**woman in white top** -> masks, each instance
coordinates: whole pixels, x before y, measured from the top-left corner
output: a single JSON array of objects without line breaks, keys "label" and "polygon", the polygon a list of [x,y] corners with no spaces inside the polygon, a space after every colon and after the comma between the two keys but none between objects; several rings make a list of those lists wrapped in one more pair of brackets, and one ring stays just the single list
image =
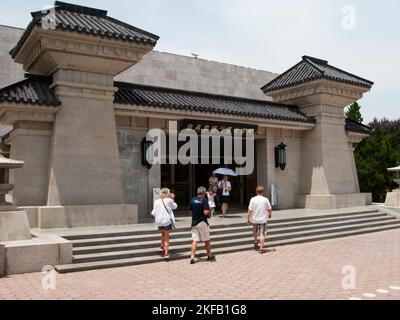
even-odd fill
[{"label": "woman in white top", "polygon": [[218,187],[220,189],[222,189],[221,197],[222,207],[222,218],[225,218],[228,211],[229,204],[230,198],[230,192],[232,191],[232,187],[230,182],[228,180],[228,176],[224,176],[222,181],[219,182]]},{"label": "woman in white top", "polygon": [[214,192],[214,188],[211,184],[209,187],[209,191],[206,193],[207,195],[209,205],[210,213],[210,217],[213,217],[215,213],[216,204],[215,201],[215,197],[218,195],[216,194],[218,193]]},{"label": "woman in white top", "polygon": [[177,205],[174,201],[175,196],[171,193],[169,189],[163,188],[160,192],[160,198],[154,202],[154,206],[153,210],[151,214],[155,217],[155,222],[158,228],[161,233],[161,243],[160,250],[164,251],[164,255],[165,259],[169,259],[169,251],[168,253],[169,245],[169,238],[171,230],[173,230],[175,222],[174,212],[172,211],[177,209]]}]

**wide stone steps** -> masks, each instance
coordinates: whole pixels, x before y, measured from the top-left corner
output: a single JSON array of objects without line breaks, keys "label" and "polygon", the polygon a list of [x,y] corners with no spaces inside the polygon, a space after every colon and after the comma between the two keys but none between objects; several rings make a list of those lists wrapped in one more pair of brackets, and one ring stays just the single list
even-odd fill
[{"label": "wide stone steps", "polygon": [[[301,217],[285,219],[274,219],[269,222],[270,227],[276,224],[284,225],[289,226],[294,223],[297,224],[310,224],[314,223],[319,220],[327,221],[333,219],[337,221],[345,220],[346,219],[351,220],[358,216],[376,215],[383,216],[387,215],[378,211],[374,209],[365,209],[367,210],[350,213],[326,214],[317,216]],[[153,226],[151,229],[143,230],[131,231],[109,232],[102,232],[86,234],[82,234],[72,235],[70,234],[62,236],[66,239],[71,240],[84,240],[108,237],[131,236],[139,236],[158,235],[159,233]],[[222,229],[243,226],[243,223],[231,223],[233,224],[221,225],[215,226],[219,229]],[[185,227],[183,228],[179,228],[178,231],[190,231],[190,227]],[[75,242],[79,244],[79,241]]]},{"label": "wide stone steps", "polygon": [[[88,242],[89,246],[81,246],[81,241],[77,247],[73,241],[74,247],[73,251],[74,255],[79,255],[95,253],[118,251],[140,249],[153,248],[160,244],[160,237],[158,234],[150,238],[143,238],[139,241],[125,243],[126,237],[120,237],[116,240],[111,238],[106,238],[102,240],[97,240],[93,243]],[[337,227],[357,225],[366,222],[384,222],[396,220],[395,218],[383,215],[383,217],[368,216],[364,219],[358,219],[347,222],[334,222],[327,224],[319,223],[310,225],[291,227],[284,227],[277,225],[269,227],[268,236],[271,239],[278,237],[275,235],[283,234],[289,236],[290,233],[319,229],[322,227]],[[211,234],[213,243],[219,243],[218,240],[232,240],[240,238],[245,238],[251,235],[251,226],[239,226],[241,227],[228,228],[224,228],[221,233],[221,229],[212,229]],[[184,232],[171,233],[171,242],[175,248],[178,244],[190,244],[192,241],[190,233],[188,231]],[[114,242],[114,244],[109,244],[103,245],[103,243],[111,242],[120,240],[124,242]]]},{"label": "wide stone steps", "polygon": [[[155,231],[154,228],[143,234],[143,231],[135,232],[104,233],[100,234],[90,234],[84,239],[82,235],[76,236],[64,236],[64,238],[72,241],[74,245],[74,248],[80,247],[110,245],[126,243],[150,241],[155,239],[159,239],[159,232]],[[375,211],[349,216],[330,218],[326,218],[316,217],[312,219],[306,218],[302,221],[296,222],[285,220],[274,220],[270,221],[268,227],[270,231],[275,229],[288,227],[286,228],[314,225],[322,223],[341,222],[359,219],[367,219],[387,217],[387,215],[383,213],[378,213]],[[212,234],[214,235],[238,232],[241,232],[250,228],[243,223],[239,224],[221,225],[212,226]],[[179,228],[171,234],[171,239],[183,238],[187,237],[190,230],[190,228]]]},{"label": "wide stone steps", "polygon": [[[163,261],[158,247],[160,242],[159,234],[153,230],[134,231],[66,236],[65,237],[73,242],[73,264],[56,266],[58,272],[72,272],[149,263]],[[367,210],[362,212],[287,219],[274,220],[270,221],[268,232],[267,247],[272,247],[348,236],[391,229],[400,228],[400,220],[375,210]],[[252,249],[252,241],[251,227],[243,223],[220,226],[212,226],[212,247],[215,254],[229,253]],[[189,228],[181,228],[174,231],[171,235],[171,245],[170,252],[171,260],[189,258],[191,240]],[[199,253],[204,252],[204,244],[199,244]]]}]

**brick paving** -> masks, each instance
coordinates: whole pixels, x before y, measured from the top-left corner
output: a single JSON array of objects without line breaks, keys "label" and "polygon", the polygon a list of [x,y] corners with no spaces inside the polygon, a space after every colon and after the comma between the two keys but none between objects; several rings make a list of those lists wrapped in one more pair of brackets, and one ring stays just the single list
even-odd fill
[{"label": "brick paving", "polygon": [[[185,260],[147,265],[56,275],[56,290],[43,290],[42,285],[43,274],[39,273],[9,276],[0,279],[0,299],[143,299],[147,300],[172,299],[210,299],[214,300],[229,299],[347,299],[351,297],[369,300],[389,299],[400,300],[400,277],[400,230],[383,232],[304,244],[279,247],[263,256],[253,251],[217,256],[217,262],[211,263],[201,260],[195,265],[191,265]],[[346,291],[342,287],[342,268],[347,265],[354,266],[356,273],[356,289]],[[376,294],[374,298],[365,298],[364,293]],[[377,289],[385,289],[388,293],[377,293]]]}]

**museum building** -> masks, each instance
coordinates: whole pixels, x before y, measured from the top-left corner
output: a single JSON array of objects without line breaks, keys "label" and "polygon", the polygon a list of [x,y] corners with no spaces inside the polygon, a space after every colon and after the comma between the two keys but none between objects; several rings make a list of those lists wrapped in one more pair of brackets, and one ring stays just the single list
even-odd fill
[{"label": "museum building", "polygon": [[[8,179],[14,188],[7,197],[15,206],[26,211],[30,227],[42,229],[129,224],[147,220],[151,209],[155,190],[164,186],[171,188],[177,195],[177,202],[184,208],[199,186],[206,185],[210,174],[220,164],[165,164],[149,166],[144,159],[146,134],[152,127],[168,131],[171,121],[176,121],[180,128],[201,126],[255,130],[255,167],[252,174],[233,178],[232,207],[239,209],[245,208],[257,185],[265,185],[269,196],[274,191],[276,209],[297,208],[325,209],[368,205],[372,202],[370,194],[360,193],[353,151],[354,145],[370,134],[370,128],[344,118],[344,108],[361,97],[372,88],[372,82],[330,65],[327,61],[307,56],[280,76],[268,72],[154,51],[158,36],[108,16],[107,11],[55,1],[53,13],[39,11],[32,13],[32,21],[25,30],[1,26],[2,50],[10,46],[10,55],[15,64],[10,63],[9,57],[0,59],[2,73],[0,95],[0,123],[11,128],[2,138],[3,150],[9,158],[25,162],[21,168],[10,171]],[[54,27],[43,23],[54,16]],[[7,82],[15,77],[15,83]]]}]

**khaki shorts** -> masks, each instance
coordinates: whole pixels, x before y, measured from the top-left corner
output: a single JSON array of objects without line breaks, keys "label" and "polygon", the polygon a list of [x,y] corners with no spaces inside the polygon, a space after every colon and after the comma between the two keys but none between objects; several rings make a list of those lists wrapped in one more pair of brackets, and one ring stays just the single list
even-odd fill
[{"label": "khaki shorts", "polygon": [[192,231],[192,237],[193,241],[198,242],[203,242],[210,241],[210,229],[209,225],[205,222],[202,222],[197,225],[193,227],[192,228],[191,233]]}]

